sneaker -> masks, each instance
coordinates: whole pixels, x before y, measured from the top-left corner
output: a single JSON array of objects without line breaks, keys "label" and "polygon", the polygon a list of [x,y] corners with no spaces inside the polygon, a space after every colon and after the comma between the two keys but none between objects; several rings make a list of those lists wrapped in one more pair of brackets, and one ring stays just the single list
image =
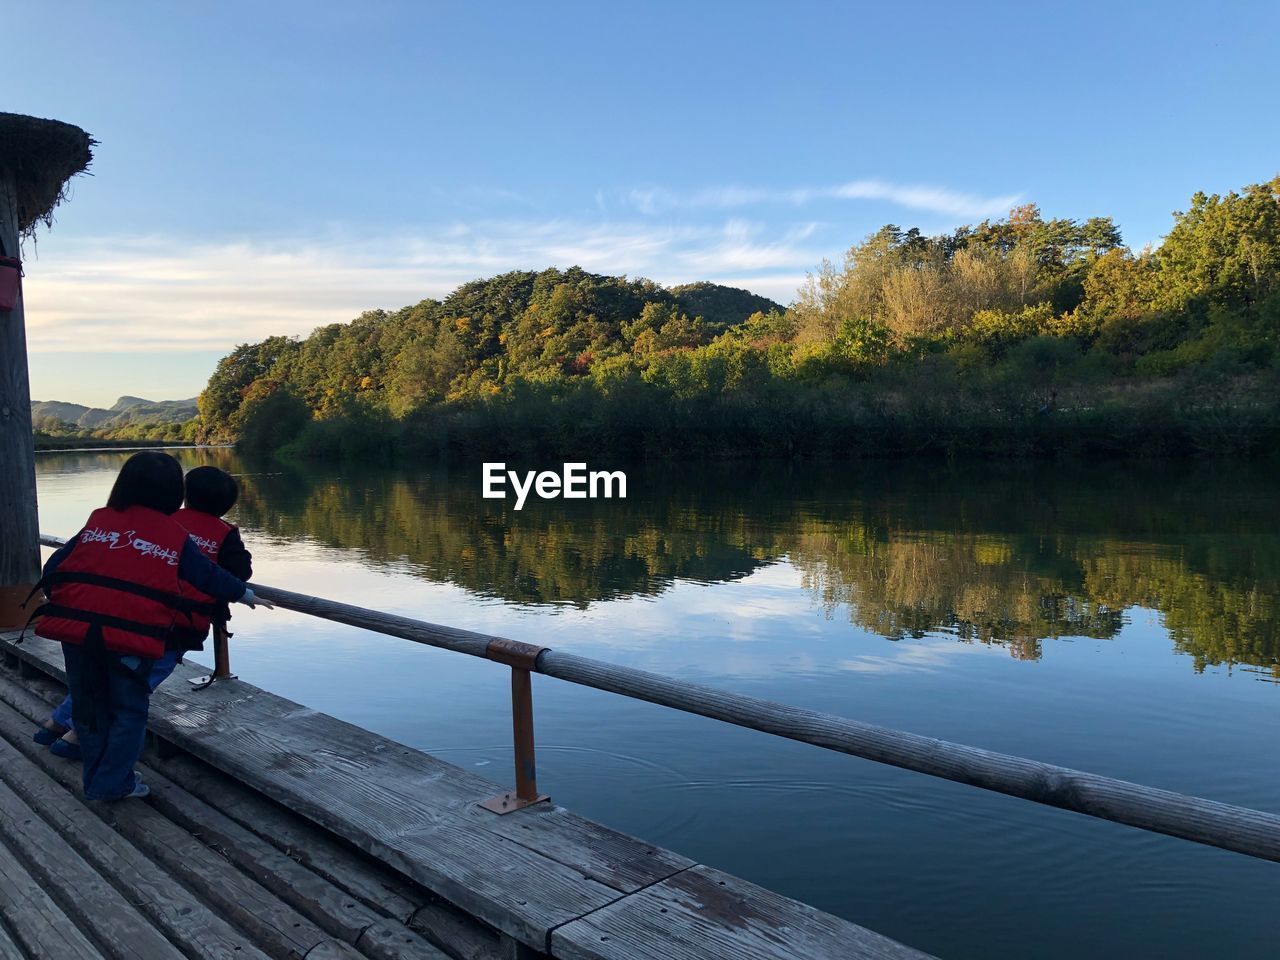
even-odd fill
[{"label": "sneaker", "polygon": [[72,743],[64,739],[58,739],[51,744],[49,749],[52,754],[61,758],[69,760],[78,761],[82,760],[82,752],[80,747],[77,743]]},{"label": "sneaker", "polygon": [[33,740],[38,744],[47,746],[51,745],[60,739],[62,735],[42,726],[38,728],[33,736]]},{"label": "sneaker", "polygon": [[87,793],[85,795],[86,800],[97,802],[117,802],[121,800],[133,798],[143,798],[150,795],[150,788],[142,780],[141,775],[134,771],[134,786],[131,792],[121,795],[106,797],[95,796]]}]

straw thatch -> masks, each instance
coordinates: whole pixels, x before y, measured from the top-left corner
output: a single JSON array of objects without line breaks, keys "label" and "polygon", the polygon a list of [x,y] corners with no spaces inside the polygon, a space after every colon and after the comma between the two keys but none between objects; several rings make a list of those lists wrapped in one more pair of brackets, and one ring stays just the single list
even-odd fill
[{"label": "straw thatch", "polygon": [[39,222],[51,227],[55,208],[66,196],[67,183],[73,176],[86,170],[92,159],[92,147],[97,144],[84,130],[70,124],[0,111],[0,179],[11,177],[16,189],[16,210],[19,235],[30,236]]}]

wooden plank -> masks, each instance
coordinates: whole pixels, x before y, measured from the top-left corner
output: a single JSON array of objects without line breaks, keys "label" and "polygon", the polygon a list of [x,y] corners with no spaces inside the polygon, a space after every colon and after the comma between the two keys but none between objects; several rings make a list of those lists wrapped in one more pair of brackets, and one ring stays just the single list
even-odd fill
[{"label": "wooden plank", "polygon": [[457,960],[504,960],[501,955],[501,938],[496,932],[483,927],[448,905],[440,902],[426,904],[416,913],[410,923],[411,927],[422,932],[428,939]]},{"label": "wooden plank", "polygon": [[[361,952],[375,960],[446,960],[445,955],[404,923],[373,914],[369,909],[348,907],[352,900],[255,835],[153,771],[143,767],[144,776],[152,789],[151,804],[186,827],[282,896],[323,928],[351,943],[359,942]],[[39,716],[40,705],[33,697],[26,703],[29,711]],[[308,826],[311,835],[306,842],[323,837],[318,829]],[[186,757],[188,768],[198,762]],[[322,916],[328,910],[336,916]],[[342,852],[353,859],[350,850]],[[327,947],[330,954],[337,948]]]},{"label": "wooden plank", "polygon": [[19,714],[31,724],[30,733],[34,733],[34,728],[49,716],[53,704],[57,702],[53,699],[53,695],[42,689],[43,678],[19,678],[17,674],[7,669],[0,669],[0,681],[13,696],[4,702],[9,703],[14,712]]},{"label": "wooden plank", "polygon": [[6,653],[26,663],[33,665],[65,685],[65,668],[63,663],[60,645],[42,638],[35,638],[29,633],[20,641],[21,632],[16,629],[11,630],[0,630],[0,645]]},{"label": "wooden plank", "polygon": [[239,872],[235,866],[146,804],[117,803],[94,811],[153,860],[164,867],[201,898],[245,932],[268,952],[287,957],[302,958],[318,943],[332,938],[259,883]]},{"label": "wooden plank", "polygon": [[25,956],[16,942],[12,939],[10,935],[2,924],[0,924],[0,960],[26,960]]},{"label": "wooden plank", "polygon": [[[76,797],[36,766],[28,757],[49,754],[24,736],[26,726],[9,707],[0,708],[0,777],[31,806],[40,810],[46,821],[103,875],[108,877],[174,942],[180,945],[186,954],[198,960],[268,960],[264,955],[248,940],[86,808]],[[0,680],[0,693],[6,700],[12,693],[9,682]]]},{"label": "wooden plank", "polygon": [[[682,868],[688,861],[617,833],[563,811],[531,810],[503,818],[473,807],[479,801],[505,790],[500,784],[236,680],[193,693],[178,681],[185,671],[198,676],[199,667],[185,663],[152,697],[151,726],[159,735],[388,863],[450,902],[535,949],[545,949],[547,931],[613,901],[620,891],[632,890]],[[57,675],[62,672],[60,651],[37,637],[18,647],[19,655]],[[531,812],[527,830],[515,822]]]},{"label": "wooden plank", "polygon": [[155,927],[106,880],[83,859],[9,787],[0,782],[0,831],[9,847],[46,892],[54,898],[68,915],[116,960],[182,960],[183,954],[157,931]]},{"label": "wooden plank", "polygon": [[[182,731],[180,745],[405,873],[453,903],[532,946],[543,948],[548,930],[614,899],[615,892],[544,856],[506,839],[475,828],[470,822],[429,803],[429,795],[441,787],[439,778],[416,770],[416,776],[379,762],[378,745],[352,742],[351,732],[326,722],[315,726],[288,717],[271,725],[266,715],[245,723],[245,704],[227,719],[208,717],[198,729]],[[162,712],[155,726],[163,733],[173,733]]]},{"label": "wooden plank", "polygon": [[328,940],[315,945],[306,955],[305,960],[353,960],[350,946],[340,941]]},{"label": "wooden plank", "polygon": [[[237,720],[253,726],[269,726],[278,731],[274,742],[280,750],[309,755],[310,745],[327,745],[329,755],[345,747],[335,759],[344,763],[348,757],[375,757],[377,762],[369,766],[386,780],[414,784],[416,807],[433,815],[465,816],[472,830],[480,829],[524,846],[620,892],[630,892],[684,869],[693,861],[608,828],[551,804],[539,805],[515,816],[499,817],[477,807],[477,803],[507,789],[497,783],[324,714],[310,710],[254,687],[227,701],[227,717],[234,708]],[[193,728],[214,722],[206,704],[192,705],[179,688],[160,689],[153,702],[171,708],[182,728]],[[303,776],[310,776],[308,761],[299,757]],[[165,721],[161,717],[156,726],[164,732]],[[175,740],[186,750],[186,742]]]},{"label": "wooden plank", "polygon": [[694,865],[688,858],[619,832],[550,803],[535,805],[510,815],[498,816],[469,800],[460,806],[459,812],[492,832],[524,845],[622,893],[631,893]]},{"label": "wooden plank", "polygon": [[452,960],[446,954],[398,921],[383,919],[372,924],[365,930],[355,946],[373,960]]},{"label": "wooden plank", "polygon": [[[498,817],[476,804],[501,789],[491,782],[443,764],[427,755],[422,755],[441,776],[432,792],[423,796],[423,802],[434,802],[444,810],[473,821],[476,828],[502,836],[624,893],[640,889],[693,864],[689,859],[618,832],[552,804],[540,804],[514,816]],[[297,817],[281,818],[279,806],[254,793],[252,798],[227,799],[227,814],[251,829],[258,823],[273,823],[269,836],[295,836],[289,851],[312,861],[338,861],[326,874],[340,878],[358,871],[348,850],[314,849],[314,838],[325,836],[304,824],[305,833],[299,837]],[[193,780],[188,789],[202,797],[227,796],[227,791],[192,769],[201,762],[180,754],[152,765],[160,770]],[[386,879],[363,883],[380,901],[399,907],[412,903],[406,897],[388,898],[386,891],[391,872],[383,870]],[[406,918],[426,900],[423,894],[402,881],[398,887],[416,897]],[[420,763],[406,764],[402,774],[416,778],[421,776]],[[214,771],[210,771],[243,793],[250,793],[242,784]],[[253,811],[236,816],[236,807],[245,804]]]},{"label": "wooden plank", "polygon": [[175,822],[200,836],[201,840],[217,850],[327,932],[348,943],[357,945],[360,951],[376,960],[448,960],[441,952],[401,922],[377,914],[240,825],[182,789],[152,769],[142,767],[144,778],[151,788],[151,804]]},{"label": "wooden plank", "polygon": [[29,960],[104,960],[103,955],[39,886],[37,882],[4,845],[0,843],[0,917]]},{"label": "wooden plank", "polygon": [[152,728],[160,735],[389,864],[447,900],[531,946],[543,949],[548,930],[615,899],[616,891],[547,856],[488,830],[458,810],[503,788],[363,730],[235,681],[207,700],[195,701],[159,688],[153,698]]},{"label": "wooden plank", "polygon": [[[238,872],[233,865],[144,803],[87,804],[85,809],[151,859],[150,871],[156,872],[158,863],[205,903],[210,904],[267,951],[278,956],[303,957],[315,944],[331,938],[256,882]],[[7,706],[0,709],[0,736],[66,791],[77,793],[79,780],[79,766],[59,760],[30,741],[27,723]],[[21,782],[4,770],[0,776],[19,793]],[[9,701],[11,682],[0,680],[0,698]],[[243,957],[239,944],[232,944],[228,956]],[[74,799],[63,794],[62,803]]]},{"label": "wooden plank", "polygon": [[332,936],[354,944],[366,929],[383,918],[244,828],[177,786],[162,775],[146,767],[139,769],[151,790],[150,805],[180,827],[198,836],[201,842],[211,847]]},{"label": "wooden plank", "polygon": [[189,755],[179,753],[165,759],[151,758],[150,764],[187,791],[199,797],[215,809],[258,835],[366,905],[384,915],[406,923],[431,895],[405,877],[366,855],[344,845],[330,834],[241,783]]},{"label": "wooden plank", "polygon": [[643,891],[628,896],[594,914],[552,932],[552,954],[559,960],[704,960],[708,957],[731,957],[735,960],[825,960],[829,958],[879,960],[925,960],[926,955],[858,926],[711,868],[696,866]]}]

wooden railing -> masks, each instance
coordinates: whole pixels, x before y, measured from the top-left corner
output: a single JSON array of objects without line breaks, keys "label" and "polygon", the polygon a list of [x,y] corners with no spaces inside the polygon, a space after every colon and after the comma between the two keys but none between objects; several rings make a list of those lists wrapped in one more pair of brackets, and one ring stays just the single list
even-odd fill
[{"label": "wooden railing", "polygon": [[[255,593],[286,609],[431,646],[507,664],[513,671],[513,714],[517,791],[484,804],[500,814],[544,798],[537,792],[529,674],[533,672],[835,751],[1067,810],[1280,863],[1280,815],[1222,803],[773,702],[521,642],[440,625],[255,583]],[[61,539],[41,534],[42,545],[60,547]]]}]

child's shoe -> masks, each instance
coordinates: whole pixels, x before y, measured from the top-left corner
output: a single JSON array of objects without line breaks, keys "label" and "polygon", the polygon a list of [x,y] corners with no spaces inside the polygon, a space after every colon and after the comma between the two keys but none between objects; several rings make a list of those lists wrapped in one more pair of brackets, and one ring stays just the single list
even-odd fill
[{"label": "child's shoe", "polygon": [[82,752],[79,744],[71,743],[63,739],[59,739],[50,744],[50,752],[56,756],[69,760],[80,761],[82,758]]}]

